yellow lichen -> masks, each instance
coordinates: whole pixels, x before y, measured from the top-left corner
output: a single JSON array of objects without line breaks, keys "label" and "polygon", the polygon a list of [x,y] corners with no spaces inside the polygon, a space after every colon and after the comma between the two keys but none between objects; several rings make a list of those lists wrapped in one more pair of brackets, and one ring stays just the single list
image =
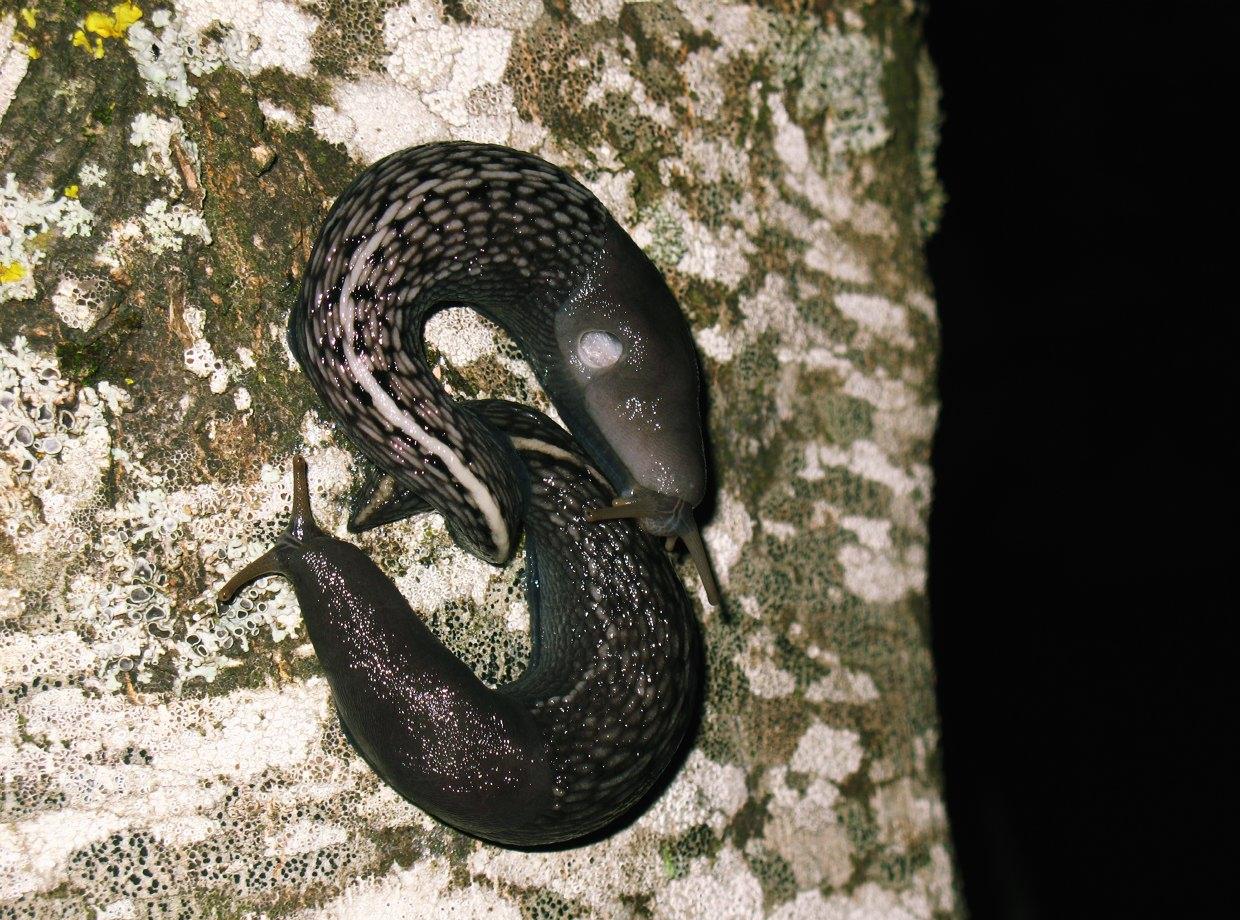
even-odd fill
[{"label": "yellow lichen", "polygon": [[26,268],[21,262],[11,262],[4,264],[0,264],[0,283],[12,283],[20,281],[26,276]]},{"label": "yellow lichen", "polygon": [[[33,45],[31,39],[20,31],[14,31],[12,37],[15,44],[26,46],[25,52],[30,59],[36,60],[42,56],[41,51]],[[19,10],[19,16],[27,29],[32,29],[36,26],[38,9],[34,7],[24,7]]]},{"label": "yellow lichen", "polygon": [[129,28],[142,17],[142,10],[135,4],[128,2],[113,5],[111,14],[100,12],[92,12],[86,15],[84,25],[86,30],[94,33],[104,38],[121,38]]},{"label": "yellow lichen", "polygon": [[77,29],[73,35],[72,40],[73,45],[83,47],[97,59],[104,57],[103,43],[101,38],[96,38],[92,48],[90,40],[82,29]]},{"label": "yellow lichen", "polygon": [[[113,5],[111,13],[96,11],[88,13],[83,22],[83,27],[75,31],[72,38],[72,44],[87,49],[96,59],[104,57],[104,38],[122,38],[129,28],[142,17],[142,9],[129,1]],[[96,35],[93,46],[87,32]]]}]

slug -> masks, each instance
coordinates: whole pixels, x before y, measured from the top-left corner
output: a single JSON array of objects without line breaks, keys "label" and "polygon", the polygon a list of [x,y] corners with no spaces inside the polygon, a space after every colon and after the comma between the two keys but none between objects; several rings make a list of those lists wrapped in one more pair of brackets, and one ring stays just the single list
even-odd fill
[{"label": "slug", "polygon": [[[491,145],[448,141],[407,149],[379,161],[361,173],[335,203],[316,241],[289,324],[289,346],[315,389],[348,435],[378,469],[354,501],[351,531],[426,509],[439,511],[457,543],[488,561],[504,563],[515,549],[523,499],[510,446],[473,411],[450,398],[424,362],[423,331],[427,315],[445,305],[469,305],[502,327],[515,340],[568,428],[619,494],[612,507],[596,509],[590,521],[632,516],[647,533],[683,540],[699,570],[710,604],[718,604],[718,591],[693,513],[704,496],[706,478],[696,356],[688,326],[662,275],[590,191],[562,170],[531,154]],[[400,502],[390,499],[396,485],[404,491]]]},{"label": "slug", "polygon": [[295,456],[292,520],[274,548],[238,573],[219,592],[226,604],[243,585],[268,574],[281,574],[293,583],[310,639],[326,674],[344,732],[380,777],[411,802],[450,825],[484,840],[524,847],[563,843],[605,828],[629,812],[666,769],[684,739],[697,710],[702,670],[700,642],[690,603],[665,554],[633,521],[586,522],[590,511],[607,507],[614,493],[566,433],[536,411],[503,401],[478,401],[463,407],[502,436],[522,462],[529,495],[525,518],[531,652],[528,667],[516,681],[490,690],[425,627],[392,583],[361,550],[320,530],[311,514],[305,459]]}]

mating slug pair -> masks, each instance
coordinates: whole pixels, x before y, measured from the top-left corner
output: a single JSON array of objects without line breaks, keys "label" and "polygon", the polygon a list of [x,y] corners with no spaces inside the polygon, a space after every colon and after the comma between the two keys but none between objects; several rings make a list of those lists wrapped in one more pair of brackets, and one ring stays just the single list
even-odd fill
[{"label": "mating slug pair", "polygon": [[[563,842],[603,829],[629,811],[668,766],[693,720],[701,684],[700,644],[690,604],[655,536],[685,541],[713,604],[718,596],[693,513],[706,488],[695,354],[687,325],[661,275],[591,193],[563,171],[532,155],[490,145],[444,142],[398,152],[364,171],[337,201],[316,243],[289,326],[289,343],[307,376],[340,424],[374,465],[354,503],[348,527],[354,532],[427,510],[439,511],[458,544],[495,564],[508,560],[525,525],[532,654],[525,674],[495,691],[487,688],[427,630],[386,576],[361,551],[318,530],[311,515],[305,463],[297,457],[292,523],[273,549],[232,578],[219,594],[223,603],[254,578],[278,572],[291,580],[347,735],[378,774],[406,798],[447,823],[481,838],[520,847]],[[422,334],[428,313],[449,304],[470,305],[505,329],[517,342],[573,436],[530,408],[503,401],[456,402],[447,395],[424,362]]]}]

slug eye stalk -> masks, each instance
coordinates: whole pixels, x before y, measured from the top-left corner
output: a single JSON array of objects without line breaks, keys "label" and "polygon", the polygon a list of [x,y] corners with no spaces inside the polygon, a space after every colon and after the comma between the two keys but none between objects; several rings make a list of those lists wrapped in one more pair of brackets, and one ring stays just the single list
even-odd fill
[{"label": "slug eye stalk", "polygon": [[293,498],[290,522],[277,546],[253,561],[232,577],[217,594],[217,601],[221,606],[230,603],[242,587],[262,577],[269,575],[287,575],[287,571],[278,554],[281,544],[299,544],[313,534],[321,533],[313,517],[309,492],[307,463],[303,456],[296,454],[293,458]]}]

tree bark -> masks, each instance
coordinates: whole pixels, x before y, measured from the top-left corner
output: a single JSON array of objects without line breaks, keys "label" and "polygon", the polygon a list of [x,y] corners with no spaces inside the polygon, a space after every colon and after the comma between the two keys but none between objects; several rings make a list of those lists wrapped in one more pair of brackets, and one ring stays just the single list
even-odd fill
[{"label": "tree bark", "polygon": [[[558,917],[928,917],[960,913],[942,797],[924,582],[937,327],[922,252],[940,203],[932,166],[938,101],[914,3],[897,0],[744,4],[552,0],[365,2],[184,0],[160,9],[77,5],[0,13],[0,154],[7,180],[0,190],[0,681],[0,897],[7,917],[324,915]],[[601,842],[560,852],[521,853],[481,844],[437,824],[385,788],[344,741],[288,586],[271,578],[225,612],[214,609],[213,590],[268,545],[288,514],[288,455],[308,455],[320,522],[341,531],[356,463],[287,354],[283,331],[313,239],[331,201],[364,165],[400,147],[454,137],[527,148],[581,176],[662,269],[694,328],[705,379],[714,496],[706,535],[726,598],[721,610],[699,607],[709,656],[706,702],[694,749],[661,797],[628,827]],[[457,550],[434,517],[359,538],[430,625],[489,682],[519,674],[528,649],[520,562],[495,570]],[[454,392],[548,404],[509,341],[470,312],[452,309],[431,321],[431,357]]]}]

